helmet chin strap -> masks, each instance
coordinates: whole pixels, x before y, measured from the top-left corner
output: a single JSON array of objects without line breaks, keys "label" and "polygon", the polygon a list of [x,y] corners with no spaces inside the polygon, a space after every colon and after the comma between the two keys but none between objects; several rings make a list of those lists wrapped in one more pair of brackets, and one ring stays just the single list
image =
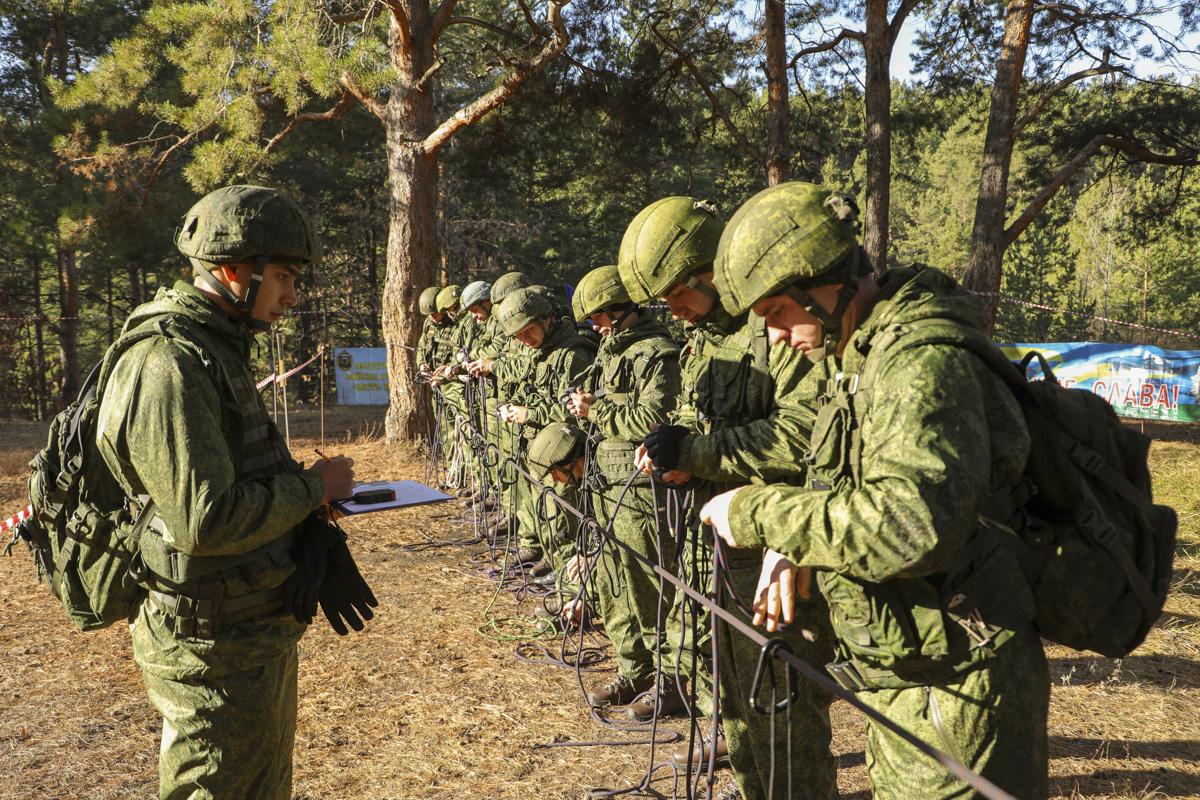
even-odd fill
[{"label": "helmet chin strap", "polygon": [[713,310],[720,306],[721,302],[719,294],[714,287],[701,280],[699,276],[701,273],[711,271],[712,265],[707,265],[694,272],[684,283],[685,287],[699,292],[712,300],[712,305],[707,313],[698,317],[697,321],[701,321],[709,316]]},{"label": "helmet chin strap", "polygon": [[822,346],[806,353],[811,361],[819,361],[827,355],[836,353],[842,334],[842,321],[849,304],[858,292],[857,282],[860,262],[860,250],[856,248],[853,253],[852,261],[848,270],[842,274],[835,306],[832,311],[828,311],[811,296],[808,291],[793,284],[785,287],[783,293],[795,301],[807,312],[818,319],[822,326]]},{"label": "helmet chin strap", "polygon": [[255,331],[268,331],[271,323],[258,320],[253,317],[252,312],[265,272],[265,266],[270,260],[270,256],[257,256],[254,263],[254,268],[243,298],[236,295],[228,285],[216,278],[211,270],[200,271],[199,276],[204,283],[234,308],[242,322]]},{"label": "helmet chin strap", "polygon": [[811,360],[819,360],[827,354],[835,353],[842,335],[842,319],[849,304],[857,292],[857,287],[848,282],[840,285],[836,304],[832,312],[825,309],[806,291],[790,285],[784,289],[784,294],[794,300],[807,312],[818,319],[822,326],[823,339],[821,348],[809,352]]}]

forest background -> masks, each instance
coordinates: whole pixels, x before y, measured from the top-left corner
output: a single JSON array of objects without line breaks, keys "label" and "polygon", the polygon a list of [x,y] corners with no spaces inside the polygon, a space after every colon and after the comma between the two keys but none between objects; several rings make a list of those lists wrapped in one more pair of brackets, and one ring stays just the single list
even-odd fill
[{"label": "forest background", "polygon": [[[233,181],[275,185],[293,193],[315,217],[324,248],[321,265],[304,276],[304,300],[278,337],[287,364],[306,359],[321,346],[388,346],[392,378],[391,439],[419,430],[421,404],[408,361],[420,325],[415,296],[428,284],[486,280],[516,268],[560,290],[594,267],[614,261],[622,232],[637,210],[662,195],[687,194],[711,199],[727,217],[753,192],[787,178],[822,182],[859,198],[866,246],[876,265],[918,261],[942,268],[984,295],[998,340],[1145,342],[1178,349],[1200,348],[1200,66],[1195,48],[1200,15],[1190,3],[943,0],[819,0],[812,2],[694,0],[531,2],[524,0],[209,0],[0,0],[0,417],[46,418],[69,400],[133,307],[190,272],[172,244],[181,215],[207,190]],[[312,402],[318,384],[311,369],[295,380],[293,397]],[[905,49],[903,76],[892,75],[897,42]]]}]

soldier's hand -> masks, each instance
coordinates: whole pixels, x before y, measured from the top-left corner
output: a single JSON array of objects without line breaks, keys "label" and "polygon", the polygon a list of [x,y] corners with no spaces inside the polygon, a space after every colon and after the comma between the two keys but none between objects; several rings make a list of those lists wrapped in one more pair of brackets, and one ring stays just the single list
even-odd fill
[{"label": "soldier's hand", "polygon": [[646,475],[651,475],[654,467],[653,463],[648,454],[646,446],[643,444],[637,447],[634,457],[634,464],[636,469],[640,472]]},{"label": "soldier's hand", "polygon": [[661,480],[665,483],[677,485],[682,485],[688,482],[692,476],[691,472],[680,470],[669,470],[661,474]]},{"label": "soldier's hand", "polygon": [[715,534],[730,547],[739,547],[731,534],[729,519],[729,510],[731,502],[738,492],[747,487],[738,487],[738,488],[719,494],[707,502],[700,510],[700,521],[713,527]]},{"label": "soldier's hand", "polygon": [[581,599],[577,598],[564,605],[560,613],[560,618],[565,625],[569,627],[579,627],[582,623],[586,608]]},{"label": "soldier's hand", "polygon": [[520,425],[524,425],[529,420],[529,412],[527,407],[513,404],[506,404],[501,406],[499,411],[500,417],[503,421]]},{"label": "soldier's hand", "polygon": [[753,625],[765,625],[767,632],[776,632],[784,625],[794,622],[794,608],[797,595],[803,599],[809,599],[811,591],[811,569],[798,567],[780,553],[768,549],[764,554],[763,562],[755,595]]},{"label": "soldier's hand", "polygon": [[342,456],[338,456],[331,459],[318,461],[314,463],[312,468],[322,475],[325,491],[322,504],[325,504],[352,496],[355,476],[353,465],[353,460]]},{"label": "soldier's hand", "polygon": [[587,419],[591,405],[596,401],[594,395],[587,392],[577,391],[570,394],[568,402],[568,408],[575,416]]},{"label": "soldier's hand", "polygon": [[479,377],[485,375],[489,375],[492,373],[493,363],[492,359],[484,357],[471,362],[467,365],[467,369],[473,377]]},{"label": "soldier's hand", "polygon": [[564,566],[564,574],[567,579],[572,582],[579,582],[582,578],[587,562],[587,557],[581,554],[576,554],[569,559]]},{"label": "soldier's hand", "polygon": [[644,443],[648,454],[656,466],[662,470],[667,472],[674,471],[679,462],[684,441],[690,432],[686,427],[675,425],[661,425],[650,432],[646,437]]}]

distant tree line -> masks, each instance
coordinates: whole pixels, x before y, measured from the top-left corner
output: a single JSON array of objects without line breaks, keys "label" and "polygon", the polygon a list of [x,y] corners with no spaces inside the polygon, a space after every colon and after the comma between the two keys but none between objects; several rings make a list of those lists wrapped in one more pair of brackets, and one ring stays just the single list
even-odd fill
[{"label": "distant tree line", "polygon": [[[189,272],[172,245],[180,215],[206,190],[232,181],[273,184],[293,192],[316,218],[324,245],[323,262],[306,277],[306,299],[282,336],[284,362],[306,358],[322,344],[388,346],[392,391],[388,437],[406,438],[422,427],[407,352],[420,328],[415,295],[435,281],[465,282],[520,268],[555,286],[570,284],[592,267],[613,262],[624,226],[643,205],[666,194],[704,195],[729,214],[756,190],[785,179],[817,180],[857,196],[862,212],[864,242],[876,267],[919,261],[948,270],[983,296],[1000,340],[1090,339],[1200,348],[1200,340],[1149,329],[1200,331],[1200,174],[1200,82],[1184,60],[1200,19],[1187,3],[1167,13],[1138,0],[955,2],[904,0],[766,0],[758,8],[726,0],[539,1],[519,0],[219,0],[0,0],[0,360],[0,416],[46,417],[72,396],[131,308]],[[889,72],[896,41],[908,29],[914,40],[915,77],[901,84]],[[317,385],[301,381],[300,399],[311,399]]]}]

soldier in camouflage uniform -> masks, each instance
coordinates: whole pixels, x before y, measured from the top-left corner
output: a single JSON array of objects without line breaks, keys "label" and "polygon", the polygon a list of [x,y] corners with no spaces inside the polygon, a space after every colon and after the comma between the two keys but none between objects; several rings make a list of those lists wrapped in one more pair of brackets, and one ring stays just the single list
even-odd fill
[{"label": "soldier in camouflage uniform", "polygon": [[[500,325],[506,334],[521,342],[532,353],[523,379],[511,396],[514,401],[499,407],[501,421],[520,428],[524,442],[531,441],[540,429],[555,421],[566,421],[568,413],[562,400],[570,388],[579,385],[579,379],[594,359],[595,347],[591,341],[578,335],[572,322],[555,316],[547,298],[532,287],[516,291],[506,297],[497,310]],[[561,572],[571,554],[570,542],[564,541],[563,524],[545,519],[549,513],[560,517],[564,514],[537,502],[536,487],[518,478],[517,491],[518,534],[522,548],[541,551],[543,559],[535,571],[541,573],[538,580],[550,585]]]},{"label": "soldier in camouflage uniform", "polygon": [[[495,392],[495,408],[502,404],[512,402],[528,370],[528,363],[534,352],[500,329],[496,309],[508,295],[531,284],[523,273],[513,271],[500,276],[491,286],[489,321],[495,326],[496,335],[482,343],[469,367],[471,376],[487,376]],[[492,421],[499,443],[501,469],[506,461],[517,456],[522,442],[519,429],[513,426],[497,425]],[[515,502],[516,486],[502,486],[501,515],[507,515]],[[488,533],[494,539],[506,535],[511,522],[501,516],[490,527]],[[527,563],[537,562],[542,556],[541,550],[526,550],[517,554],[520,561]]]},{"label": "soldier in camouflage uniform", "polygon": [[[476,281],[464,287],[460,300],[463,309],[474,321],[476,326],[475,333],[468,344],[468,361],[463,370],[471,380],[469,395],[470,399],[469,408],[472,422],[485,438],[486,442],[499,448],[499,425],[492,415],[496,407],[496,388],[494,384],[475,380],[479,375],[470,368],[487,352],[492,352],[502,340],[507,340],[492,310],[491,285],[484,281]],[[491,510],[496,507],[496,501],[491,495],[492,487],[498,487],[499,459],[483,455],[487,462],[481,465],[478,453],[473,461],[477,468],[482,466],[486,474],[486,492],[480,491],[474,499],[479,505],[481,510]]]},{"label": "soldier in camouflage uniform", "polygon": [[433,368],[433,346],[436,327],[441,318],[436,309],[436,297],[439,290],[438,287],[429,287],[422,292],[419,297],[419,311],[424,317],[421,332],[416,350],[415,358],[419,374],[427,375],[431,373]]},{"label": "soldier in camouflage uniform", "polygon": [[[809,363],[785,348],[770,349],[762,319],[724,312],[713,284],[712,265],[723,224],[709,204],[686,197],[670,197],[650,205],[636,216],[622,238],[618,268],[633,301],[662,297],[675,317],[691,324],[683,365],[683,396],[672,422],[649,435],[639,454],[640,466],[661,468],[665,482],[691,481],[694,508],[724,489],[753,480],[798,478],[813,418]],[[726,741],[714,744],[718,758],[726,751],[746,799],[766,798],[772,791],[768,774],[776,763],[773,797],[785,797],[789,785],[788,764],[807,798],[830,798],[836,794],[836,766],[830,751],[829,695],[806,683],[777,727],[792,726],[790,751],[784,735],[772,737],[770,720],[749,708],[748,697],[759,652],[746,638],[718,624],[720,709]],[[676,669],[686,674],[694,658],[699,668],[691,676],[701,711],[711,714],[711,695],[705,696],[708,617],[684,622],[695,615],[679,594],[667,625]],[[781,634],[799,657],[822,664],[833,654],[824,604],[817,597],[797,609],[797,625]],[[712,543],[705,530],[691,530],[679,558],[697,589],[711,593]],[[753,597],[767,552],[760,549],[727,553],[728,580],[739,598]],[[645,718],[678,702],[676,693],[662,693],[630,706],[629,714]],[[685,745],[672,755],[680,763],[708,755],[702,747],[691,753]],[[739,614],[736,599],[718,591],[722,607]]]},{"label": "soldier in camouflage uniform", "polygon": [[[893,269],[874,279],[855,235],[853,203],[811,184],[780,184],[755,195],[735,215],[720,242],[716,278],[727,311],[764,315],[774,340],[833,363],[838,378],[827,383],[812,436],[813,450],[806,486],[750,486],[716,497],[702,513],[734,547],[772,548],[796,565],[814,568],[829,605],[839,648],[829,672],[866,702],[923,739],[941,748],[1018,798],[1044,798],[1048,795],[1047,754],[1048,670],[1038,635],[1032,627],[1033,599],[1015,555],[1003,544],[1012,534],[981,515],[1019,482],[1031,442],[1021,411],[1002,379],[968,350],[947,344],[903,344],[906,335],[933,325],[980,328],[981,305],[945,274],[929,268]],[[977,797],[969,786],[889,732],[872,724],[868,731],[867,762],[875,798],[947,798]],[[768,578],[757,601],[767,619],[787,618],[788,587]]]},{"label": "soldier in camouflage uniform", "polygon": [[[600,470],[601,488],[592,494],[597,519],[611,530],[615,538],[639,554],[675,571],[675,544],[666,521],[667,490],[635,470],[634,449],[653,428],[666,423],[680,393],[679,348],[662,326],[632,303],[615,266],[605,266],[588,273],[577,285],[572,301],[575,320],[581,323],[590,318],[602,338],[594,366],[580,391],[571,394],[569,410],[600,438],[594,456]],[[622,547],[606,544],[598,562],[591,568],[592,587],[617,659],[617,676],[611,681],[591,688],[586,696],[593,706],[625,706],[656,684],[660,620],[672,606],[673,591],[661,592],[656,574]]]},{"label": "soldier in camouflage uniform", "polygon": [[298,302],[293,283],[303,264],[317,258],[317,239],[307,216],[289,199],[273,189],[233,185],[208,194],[186,214],[176,243],[194,267],[194,283],[179,282],[133,312],[124,330],[160,332],[130,347],[117,361],[98,413],[97,450],[129,496],[157,508],[150,529],[139,539],[147,594],[130,619],[133,650],[151,701],[163,718],[159,771],[162,798],[253,798],[283,800],[291,797],[292,754],[296,721],[297,643],[316,609],[316,592],[329,619],[344,631],[339,614],[362,629],[351,608],[338,609],[355,590],[366,618],[373,600],[338,532],[311,515],[324,504],[349,494],[354,483],[351,462],[340,457],[304,470],[292,460],[256,389],[249,362],[252,339]]},{"label": "soldier in camouflage uniform", "polygon": [[443,453],[447,463],[449,487],[462,490],[466,484],[465,475],[464,450],[455,417],[467,414],[462,384],[454,379],[452,373],[461,363],[461,349],[464,336],[464,322],[460,307],[461,285],[451,284],[441,289],[436,296],[436,309],[443,317],[435,334],[435,344],[433,350],[434,368],[430,381],[430,386],[439,391],[441,404],[439,435]]}]

